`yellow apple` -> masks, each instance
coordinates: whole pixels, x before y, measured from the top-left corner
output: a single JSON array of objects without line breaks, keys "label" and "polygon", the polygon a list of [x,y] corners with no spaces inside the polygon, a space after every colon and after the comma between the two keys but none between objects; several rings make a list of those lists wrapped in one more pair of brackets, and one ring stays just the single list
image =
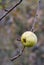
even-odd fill
[{"label": "yellow apple", "polygon": [[36,45],[37,41],[37,36],[35,35],[36,34],[30,31],[28,31],[24,32],[21,36],[21,40],[22,44],[26,47],[32,47]]}]

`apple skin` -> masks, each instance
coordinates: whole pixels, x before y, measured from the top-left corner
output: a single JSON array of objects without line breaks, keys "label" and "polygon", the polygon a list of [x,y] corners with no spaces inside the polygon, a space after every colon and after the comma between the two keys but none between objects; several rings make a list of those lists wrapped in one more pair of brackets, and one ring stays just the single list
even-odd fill
[{"label": "apple skin", "polygon": [[37,38],[36,34],[30,31],[28,31],[24,32],[21,36],[21,40],[22,44],[26,47],[32,47],[36,45],[37,43]]}]

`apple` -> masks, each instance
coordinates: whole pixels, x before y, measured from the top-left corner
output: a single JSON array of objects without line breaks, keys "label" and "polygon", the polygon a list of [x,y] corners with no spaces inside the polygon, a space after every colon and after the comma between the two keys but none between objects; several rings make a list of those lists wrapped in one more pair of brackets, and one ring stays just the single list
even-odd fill
[{"label": "apple", "polygon": [[24,32],[21,36],[21,40],[22,44],[26,47],[32,47],[36,45],[37,43],[37,37],[35,33],[30,31],[28,31]]}]

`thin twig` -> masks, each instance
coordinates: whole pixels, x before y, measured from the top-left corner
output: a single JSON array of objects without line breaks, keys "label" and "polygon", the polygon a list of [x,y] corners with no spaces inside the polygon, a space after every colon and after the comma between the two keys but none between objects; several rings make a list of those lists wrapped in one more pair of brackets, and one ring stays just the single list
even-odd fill
[{"label": "thin twig", "polygon": [[40,9],[40,4],[41,0],[39,0],[36,12],[34,19],[34,20],[31,30],[32,31],[34,32],[35,24],[37,21],[36,22],[38,14],[38,10]]},{"label": "thin twig", "polygon": [[[41,4],[41,0],[39,0],[38,5],[36,12],[34,19],[34,20],[31,30],[32,32],[36,32],[34,31],[35,25],[36,21],[37,23],[36,19],[37,21],[38,11],[41,7],[40,8]],[[32,52],[33,52],[38,49],[39,49],[39,46],[41,45],[37,44],[32,50]]]},{"label": "thin twig", "polygon": [[18,58],[18,57],[22,55],[23,52],[25,47],[24,47],[21,52],[17,55],[9,59],[12,61],[13,61]]},{"label": "thin twig", "polygon": [[3,15],[0,19],[0,21],[7,15],[15,8],[23,1],[21,0],[19,2],[8,11],[7,10],[6,14]]}]

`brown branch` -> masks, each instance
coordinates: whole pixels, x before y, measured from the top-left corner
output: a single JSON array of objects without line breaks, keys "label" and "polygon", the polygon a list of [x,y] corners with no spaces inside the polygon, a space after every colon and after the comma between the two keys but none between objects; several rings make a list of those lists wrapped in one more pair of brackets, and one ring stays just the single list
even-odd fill
[{"label": "brown branch", "polygon": [[[34,19],[34,20],[31,30],[32,32],[36,32],[34,31],[35,25],[36,21],[37,23],[36,19],[37,21],[38,11],[41,7],[40,8],[41,4],[41,0],[39,0],[38,5],[36,12]],[[32,50],[32,52],[34,52],[39,49],[39,46],[41,45],[37,44]]]},{"label": "brown branch", "polygon": [[38,10],[40,9],[41,0],[39,0],[36,12],[33,23],[31,30],[32,31],[34,32],[35,24],[37,21],[36,22],[38,14]]},{"label": "brown branch", "polygon": [[0,19],[0,21],[7,15],[15,8],[23,1],[21,0],[19,2],[8,11],[7,10],[6,14],[3,15]]},{"label": "brown branch", "polygon": [[12,61],[13,61],[22,55],[23,52],[25,47],[24,47],[21,52],[17,55],[9,59]]}]

